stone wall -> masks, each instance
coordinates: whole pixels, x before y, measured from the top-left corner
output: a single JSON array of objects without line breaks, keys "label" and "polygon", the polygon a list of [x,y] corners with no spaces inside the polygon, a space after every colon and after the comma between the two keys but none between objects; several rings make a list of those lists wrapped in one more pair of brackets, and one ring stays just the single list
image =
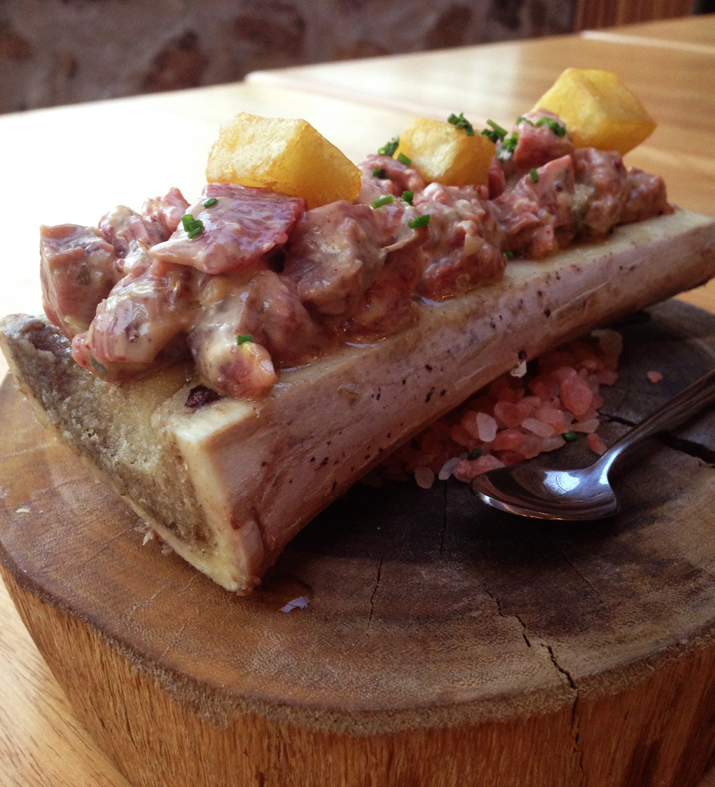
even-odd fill
[{"label": "stone wall", "polygon": [[570,32],[573,20],[574,0],[342,0],[86,0],[0,0],[0,112],[4,112],[239,80],[251,70],[422,50]]}]

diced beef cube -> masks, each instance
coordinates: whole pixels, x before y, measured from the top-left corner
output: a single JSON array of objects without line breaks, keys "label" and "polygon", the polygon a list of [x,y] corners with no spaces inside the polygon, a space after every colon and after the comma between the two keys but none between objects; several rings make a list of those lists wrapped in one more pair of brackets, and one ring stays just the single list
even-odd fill
[{"label": "diced beef cube", "polygon": [[160,241],[166,241],[177,230],[182,218],[188,211],[189,204],[178,188],[172,187],[167,194],[161,197],[147,199],[143,205],[141,214],[143,219],[157,226],[161,232]]},{"label": "diced beef cube", "polygon": [[455,187],[432,183],[415,200],[415,207],[419,213],[430,215],[429,229],[430,238],[423,248],[428,260],[422,276],[416,288],[417,293],[432,300],[438,300],[465,292],[480,284],[490,283],[501,279],[507,261],[501,251],[502,233],[495,218],[491,204],[485,200],[486,194],[480,189],[469,187]]},{"label": "diced beef cube", "polygon": [[113,245],[118,259],[123,259],[136,251],[137,247],[148,249],[162,240],[162,232],[159,224],[144,219],[139,213],[125,206],[120,205],[100,218],[99,228],[106,240]]},{"label": "diced beef cube", "polygon": [[509,250],[538,260],[557,250],[560,236],[563,244],[572,238],[575,232],[574,210],[575,190],[575,178],[572,156],[566,155],[546,164],[520,179],[513,188],[507,191],[493,202],[498,213],[500,226],[505,235],[505,247]]},{"label": "diced beef cube", "polygon": [[365,291],[374,283],[384,263],[386,253],[381,244],[382,231],[370,207],[339,201],[306,212],[294,230],[286,253],[283,277],[304,304],[317,313],[328,316],[349,317],[355,312]]},{"label": "diced beef cube", "polygon": [[615,151],[603,151],[592,148],[579,148],[574,154],[577,189],[577,220],[580,236],[595,237],[605,235],[619,220],[630,193],[626,171],[620,154]]},{"label": "diced beef cube", "polygon": [[[418,312],[413,300],[413,294],[424,270],[426,259],[423,249],[418,246],[402,248],[388,254],[385,263],[375,282],[365,293],[361,306],[354,316],[347,321],[343,327],[344,334],[351,339],[386,337],[408,327],[418,319]],[[421,230],[428,234],[428,227]]]},{"label": "diced beef cube", "polygon": [[633,167],[628,167],[627,174],[628,198],[620,217],[620,223],[627,223],[639,221],[665,214],[673,214],[673,208],[668,204],[665,183],[661,176],[651,175]]},{"label": "diced beef cube", "polygon": [[[202,294],[204,308],[195,322],[189,341],[199,372],[208,385],[219,392],[233,395],[254,397],[262,395],[263,387],[272,385],[267,359],[275,379],[274,367],[292,367],[307,363],[326,353],[335,346],[335,341],[324,326],[312,319],[296,295],[289,290],[279,275],[269,270],[262,270],[246,281],[246,277],[216,277],[207,286]],[[240,336],[252,338],[239,345],[236,338]]]},{"label": "diced beef cube", "polygon": [[396,201],[373,210],[373,215],[381,233],[381,243],[386,255],[385,262],[374,283],[366,290],[354,315],[342,325],[342,330],[346,336],[354,339],[383,337],[397,332],[413,323],[418,316],[413,300],[413,293],[426,264],[426,257],[421,247],[429,241],[430,233],[428,226],[410,228],[409,223],[421,215],[418,209],[401,200]]},{"label": "diced beef cube", "polygon": [[50,227],[42,226],[40,231],[41,273],[43,304],[48,319],[62,330],[68,338],[87,330],[94,316],[97,306],[108,294],[121,275],[117,269],[114,247],[104,239],[96,228],[67,224]]},{"label": "diced beef cube", "polygon": [[[543,110],[534,110],[524,114],[512,129],[518,136],[518,141],[511,158],[514,168],[521,173],[542,166],[548,162],[574,153],[573,137],[556,114]],[[503,154],[503,143],[499,143],[498,150]]]},{"label": "diced beef cube", "polygon": [[[198,275],[192,269],[184,266],[155,264],[143,272],[132,271],[116,285],[97,309],[96,314],[87,332],[75,336],[72,346],[73,355],[79,364],[98,373],[103,378],[112,381],[123,381],[150,372],[157,364],[174,360],[187,354],[186,342],[180,338],[190,330],[198,311],[197,288]],[[178,336],[180,341],[171,344]]]},{"label": "diced beef cube", "polygon": [[[400,198],[405,191],[418,192],[425,188],[425,183],[422,177],[415,170],[390,156],[378,154],[368,154],[358,166],[362,171],[362,189],[355,202],[359,204],[369,204],[387,194]],[[385,177],[373,174],[376,170],[384,170]]]},{"label": "diced beef cube", "polygon": [[[305,202],[302,198],[290,197],[261,188],[250,188],[230,183],[209,183],[200,198],[187,211],[203,224],[203,232],[197,237],[190,238],[182,224],[167,241],[158,244],[151,249],[150,254],[155,259],[170,263],[191,266],[206,273],[218,274],[255,268],[272,250],[285,244],[294,226],[305,210]],[[203,203],[213,199],[217,200],[207,208]]]}]

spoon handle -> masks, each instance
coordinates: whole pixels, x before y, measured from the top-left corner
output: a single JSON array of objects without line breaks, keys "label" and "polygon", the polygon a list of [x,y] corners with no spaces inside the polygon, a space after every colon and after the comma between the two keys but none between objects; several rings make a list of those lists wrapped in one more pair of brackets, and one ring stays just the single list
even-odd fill
[{"label": "spoon handle", "polygon": [[609,448],[600,461],[609,467],[615,460],[644,439],[657,433],[674,427],[682,423],[698,412],[715,399],[715,370],[713,370],[671,399],[629,431]]}]

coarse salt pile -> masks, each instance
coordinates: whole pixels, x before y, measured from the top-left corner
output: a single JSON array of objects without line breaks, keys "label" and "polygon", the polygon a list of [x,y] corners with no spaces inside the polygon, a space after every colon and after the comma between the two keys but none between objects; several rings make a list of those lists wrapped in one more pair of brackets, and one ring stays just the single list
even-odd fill
[{"label": "coarse salt pile", "polygon": [[468,483],[479,474],[495,468],[518,464],[543,452],[554,450],[577,438],[579,433],[587,435],[588,445],[596,454],[602,454],[607,447],[596,433],[599,423],[598,411],[604,402],[599,392],[601,385],[613,385],[617,379],[617,364],[623,343],[620,334],[610,329],[595,332],[589,336],[566,344],[538,358],[536,374],[519,377],[508,374],[502,375],[462,405],[437,421],[385,460],[378,471],[381,477],[396,480],[407,480],[412,473],[421,488],[430,488],[436,479],[445,480],[452,476]]}]

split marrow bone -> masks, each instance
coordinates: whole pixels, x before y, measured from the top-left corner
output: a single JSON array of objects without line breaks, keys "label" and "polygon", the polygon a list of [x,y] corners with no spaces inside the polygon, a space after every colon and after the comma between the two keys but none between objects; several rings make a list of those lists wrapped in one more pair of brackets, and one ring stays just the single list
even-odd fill
[{"label": "split marrow bone", "polygon": [[[40,402],[45,416],[74,446],[104,471],[104,476],[176,552],[228,590],[245,592],[251,589],[289,541],[316,514],[401,443],[499,375],[563,341],[704,282],[715,275],[715,219],[677,209],[676,213],[617,228],[606,241],[574,247],[542,262],[510,261],[503,281],[438,304],[420,303],[420,320],[413,327],[372,345],[342,345],[334,354],[306,366],[281,372],[278,382],[262,402],[224,398],[192,410],[185,405],[190,389],[198,383],[188,366],[161,371],[146,380],[117,387],[98,380],[72,362],[68,352],[52,350],[51,362],[63,364],[60,383],[48,373],[29,370],[33,354],[27,343],[33,318],[8,318],[0,340],[21,386]],[[91,444],[72,424],[93,399],[105,398],[106,415],[95,419]],[[138,455],[129,472],[126,443],[134,441]],[[34,363],[48,361],[48,350],[34,349]],[[106,447],[105,453],[97,450],[97,428]],[[72,407],[73,395],[85,394],[81,406]],[[59,347],[64,339],[45,325]],[[152,476],[170,479],[165,490]],[[144,418],[125,415],[143,410]]]}]

